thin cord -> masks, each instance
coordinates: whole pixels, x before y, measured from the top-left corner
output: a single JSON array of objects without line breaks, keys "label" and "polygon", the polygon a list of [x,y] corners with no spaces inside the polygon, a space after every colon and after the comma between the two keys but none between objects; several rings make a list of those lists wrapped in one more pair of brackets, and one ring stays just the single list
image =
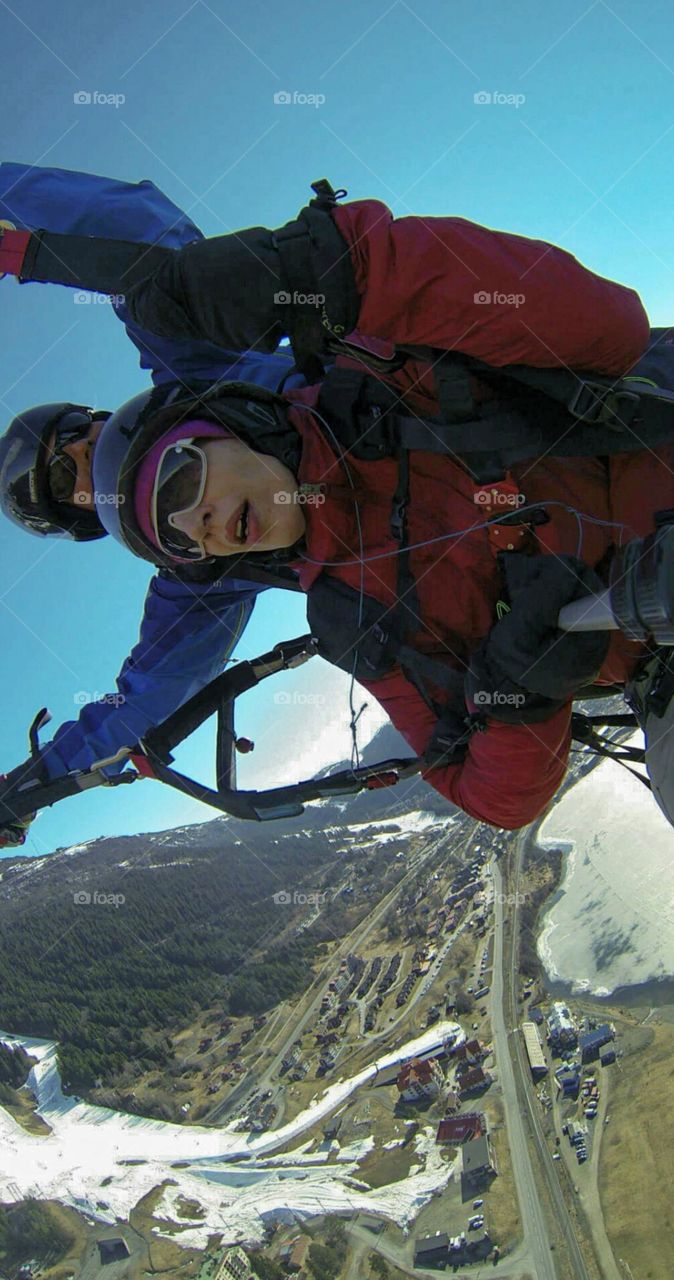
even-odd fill
[{"label": "thin cord", "polygon": [[[297,555],[307,563],[326,567],[344,567],[359,563],[363,564],[385,559],[402,554],[403,550],[408,552],[451,540],[485,528],[485,522],[480,522],[457,531],[419,542],[410,544],[404,549],[399,548],[362,558],[362,536],[360,532],[360,524],[358,520],[361,557],[356,559],[333,561],[316,560],[301,551]],[[579,553],[582,546],[582,521],[585,520],[589,523],[625,531],[628,527],[620,522],[603,520],[578,511],[577,509],[557,500],[549,500],[525,505],[517,510],[522,513],[547,507],[560,507],[576,517],[579,524]],[[488,523],[496,524],[508,519],[508,514],[501,517],[496,517]],[[356,501],[356,512],[358,512],[358,505]]]},{"label": "thin cord", "polygon": [[[357,646],[354,653],[349,689],[350,730],[352,742],[351,751],[351,770],[360,768],[360,754],[357,736],[357,724],[368,704],[364,701],[356,713],[354,699],[358,653]],[[365,562],[362,529],[358,500],[354,496],[354,505],[359,548],[360,579],[359,594],[358,627],[362,626],[365,593],[364,586],[364,570]],[[337,452],[337,456],[343,467],[351,489],[355,491],[355,485],[345,456],[340,443],[328,422],[315,409],[311,412],[321,423],[331,438]]]}]

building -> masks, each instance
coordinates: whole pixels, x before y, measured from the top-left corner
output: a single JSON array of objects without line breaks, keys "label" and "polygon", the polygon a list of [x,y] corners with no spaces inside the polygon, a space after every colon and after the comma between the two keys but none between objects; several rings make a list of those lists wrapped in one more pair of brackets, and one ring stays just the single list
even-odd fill
[{"label": "building", "polygon": [[615,1049],[611,1049],[600,1055],[600,1060],[602,1068],[616,1061],[616,1053]]},{"label": "building", "polygon": [[463,1176],[468,1182],[488,1174],[497,1172],[488,1135],[484,1134],[465,1143],[462,1148],[462,1170]]},{"label": "building", "polygon": [[105,1265],[120,1261],[126,1260],[130,1255],[130,1251],[126,1242],[122,1237],[118,1237],[103,1239],[98,1241],[98,1246],[101,1265]]},{"label": "building", "polygon": [[466,1113],[461,1115],[443,1119],[439,1124],[436,1135],[436,1143],[450,1143],[454,1145],[461,1145],[467,1140],[481,1135],[486,1132],[485,1116],[481,1113]]},{"label": "building", "polygon": [[544,1017],[543,1013],[541,1009],[537,1007],[531,1007],[529,1010],[529,1015],[530,1019],[534,1021],[537,1025],[541,1025],[544,1021]]},{"label": "building", "polygon": [[301,1235],[284,1246],[280,1252],[280,1260],[290,1274],[296,1275],[302,1272],[306,1262],[311,1244],[311,1238],[305,1235]]},{"label": "building", "polygon": [[598,1057],[600,1048],[614,1039],[615,1033],[613,1027],[608,1024],[604,1024],[594,1030],[579,1036],[579,1045],[582,1063],[590,1062]]},{"label": "building", "polygon": [[460,1104],[460,1099],[458,1093],[453,1090],[449,1090],[446,1096],[445,1103],[445,1115],[448,1116],[458,1111]]},{"label": "building", "polygon": [[[415,1061],[424,1061],[448,1056],[457,1040],[461,1041],[465,1038],[465,1034],[458,1023],[454,1023],[449,1029],[445,1028],[442,1035],[438,1035],[437,1040],[417,1055]],[[372,1083],[377,1086],[389,1085],[395,1083],[403,1066],[412,1060],[402,1058],[396,1063],[391,1063],[383,1067],[378,1068]]]},{"label": "building", "polygon": [[554,1002],[547,1020],[549,1041],[554,1050],[559,1050],[569,1047],[574,1047],[578,1041],[578,1034],[576,1025],[568,1006],[562,1002]]},{"label": "building", "polygon": [[477,1066],[468,1069],[461,1078],[460,1091],[460,1097],[463,1098],[475,1092],[481,1092],[488,1088],[491,1083],[491,1075],[483,1070],[482,1066]]},{"label": "building", "polygon": [[454,1056],[457,1061],[464,1061],[472,1063],[478,1063],[484,1055],[484,1050],[477,1038],[472,1038],[459,1045],[454,1052]]},{"label": "building", "polygon": [[439,1267],[444,1269],[447,1263],[449,1240],[447,1233],[438,1232],[433,1235],[418,1238],[415,1242],[414,1249],[414,1265],[421,1267]]},{"label": "building", "polygon": [[234,1246],[226,1249],[212,1280],[258,1280],[256,1273],[252,1270],[246,1254],[240,1246]]},{"label": "building", "polygon": [[548,1068],[541,1044],[537,1027],[534,1022],[524,1022],[522,1028],[526,1050],[532,1074],[535,1080],[547,1073]]},{"label": "building", "polygon": [[431,1099],[437,1096],[444,1082],[444,1076],[441,1068],[435,1059],[412,1059],[409,1063],[405,1064],[400,1071],[396,1081],[397,1086],[401,1099],[406,1102],[413,1102]]},{"label": "building", "polygon": [[580,1085],[580,1074],[577,1069],[565,1066],[555,1073],[558,1088],[561,1090],[564,1097],[577,1098]]}]

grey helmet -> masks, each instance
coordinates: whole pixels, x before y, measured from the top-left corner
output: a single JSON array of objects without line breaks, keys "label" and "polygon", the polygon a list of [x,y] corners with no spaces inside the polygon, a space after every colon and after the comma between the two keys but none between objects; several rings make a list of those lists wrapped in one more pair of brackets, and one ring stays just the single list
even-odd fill
[{"label": "grey helmet", "polygon": [[56,441],[62,445],[81,438],[88,432],[93,422],[108,419],[108,411],[95,411],[88,407],[64,402],[36,406],[15,417],[4,436],[0,440],[0,508],[6,516],[25,530],[38,536],[61,535],[77,541],[87,541],[103,537],[107,532],[94,509],[78,507],[69,503],[55,500],[50,489],[47,456],[50,438],[56,432]]}]

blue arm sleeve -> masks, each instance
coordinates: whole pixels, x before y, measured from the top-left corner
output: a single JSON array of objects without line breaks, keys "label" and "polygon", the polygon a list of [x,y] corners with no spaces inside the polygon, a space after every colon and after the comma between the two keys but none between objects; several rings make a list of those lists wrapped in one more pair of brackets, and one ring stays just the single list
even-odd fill
[{"label": "blue arm sleeve", "polygon": [[[204,587],[185,584],[158,574],[152,579],[146,599],[139,640],[122,667],[116,682],[117,692],[83,707],[77,720],[64,723],[43,750],[43,759],[51,779],[72,770],[86,768],[96,761],[112,755],[122,746],[133,745],[151,725],[159,723],[219,673],[235,646],[251,614],[258,588],[246,583],[226,579]],[[120,772],[124,763],[105,769],[108,774]]]}]

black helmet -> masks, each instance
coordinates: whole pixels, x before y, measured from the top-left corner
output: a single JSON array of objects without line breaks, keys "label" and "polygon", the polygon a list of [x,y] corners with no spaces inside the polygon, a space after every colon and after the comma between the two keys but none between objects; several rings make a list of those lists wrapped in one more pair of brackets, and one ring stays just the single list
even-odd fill
[{"label": "black helmet", "polygon": [[94,509],[81,508],[55,500],[51,494],[48,481],[47,452],[49,441],[55,431],[57,441],[76,440],[87,433],[93,422],[110,417],[107,411],[96,412],[88,407],[66,403],[54,403],[35,407],[16,417],[0,441],[0,507],[6,516],[27,531],[40,536],[59,534],[77,541],[87,541],[105,536],[106,532]]},{"label": "black helmet", "polygon": [[[173,427],[195,416],[221,425],[255,449],[276,456],[292,470],[297,471],[300,452],[300,437],[287,420],[288,402],[280,395],[261,386],[242,382],[222,382],[185,385],[172,384],[159,386],[138,395],[117,410],[107,421],[97,441],[92,470],[94,495],[98,517],[105,530],[130,551],[158,566],[174,569],[177,562],[147,539],[136,518],[134,500],[135,481],[140,464],[154,444]],[[277,551],[215,558],[207,562],[217,566],[217,576],[230,575],[244,577],[243,565],[271,568],[293,558],[291,547]]]}]

